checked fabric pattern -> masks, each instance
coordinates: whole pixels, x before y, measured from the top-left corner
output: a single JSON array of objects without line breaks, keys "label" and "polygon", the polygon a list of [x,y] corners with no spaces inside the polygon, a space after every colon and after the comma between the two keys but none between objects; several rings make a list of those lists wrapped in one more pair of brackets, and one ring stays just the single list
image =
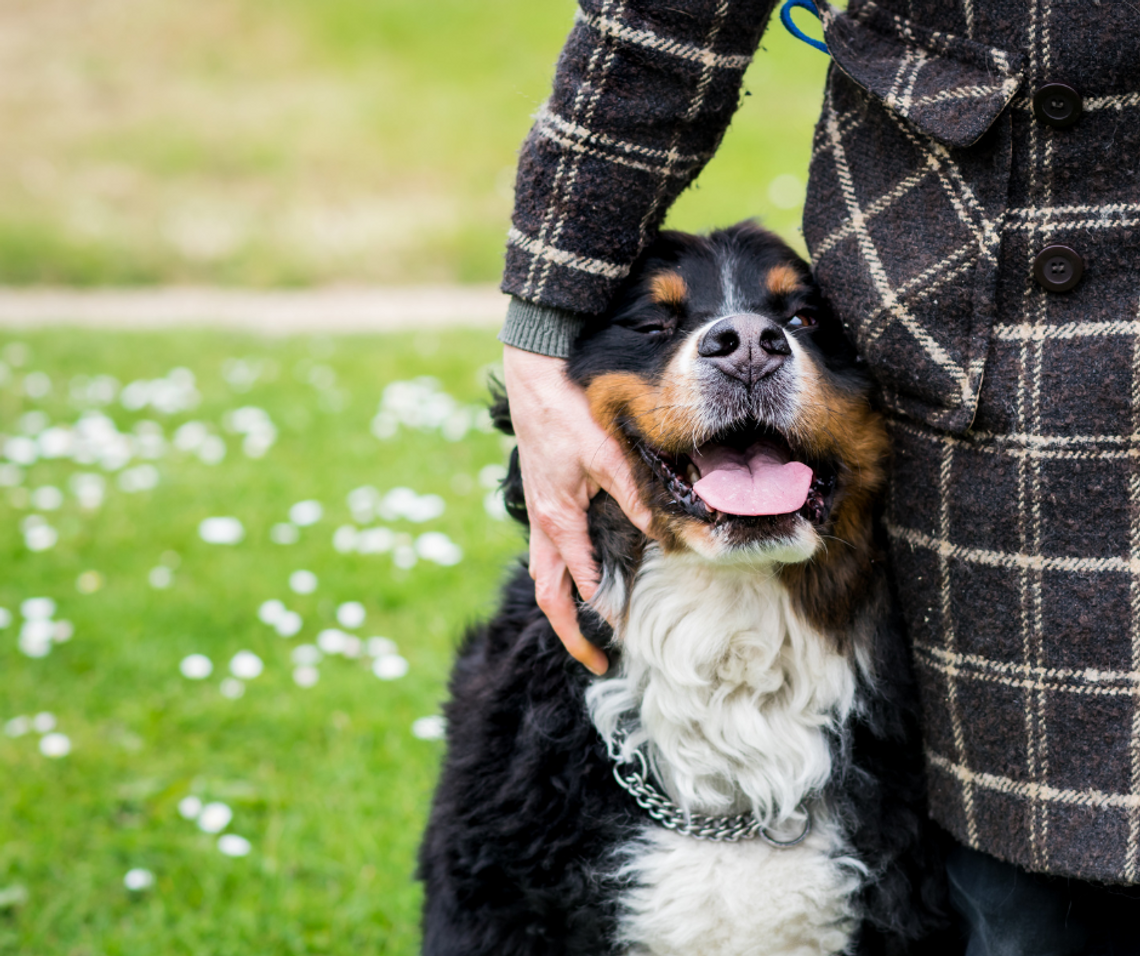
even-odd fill
[{"label": "checked fabric pattern", "polygon": [[[832,64],[814,146],[804,230],[817,275],[877,382],[896,445],[886,522],[900,603],[913,644],[922,692],[932,815],[964,843],[1030,869],[1106,881],[1140,883],[1140,266],[1140,17],[1132,3],[1107,0],[853,0],[844,15],[821,5]],[[504,288],[530,304],[588,313],[600,313],[673,201],[713,152],[739,96],[739,80],[770,13],[771,3],[742,0],[678,4],[597,0],[585,3],[559,65],[554,92],[523,148]],[[1085,259],[1085,277],[1068,293],[1047,292],[1033,280],[1033,260],[1044,246],[1067,244]],[[1079,90],[1085,113],[1069,128],[1046,127],[1032,113],[1033,92],[1055,80]]]}]

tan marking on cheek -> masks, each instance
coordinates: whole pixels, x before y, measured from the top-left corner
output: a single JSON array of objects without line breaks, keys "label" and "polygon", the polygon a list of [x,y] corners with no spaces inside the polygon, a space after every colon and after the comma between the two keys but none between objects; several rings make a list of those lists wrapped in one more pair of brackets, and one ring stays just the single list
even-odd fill
[{"label": "tan marking on cheek", "polygon": [[682,305],[688,293],[686,284],[682,276],[675,272],[664,272],[656,275],[650,280],[650,290],[651,298],[657,303],[674,307]]},{"label": "tan marking on cheek", "polygon": [[684,361],[684,347],[666,369],[659,382],[650,382],[633,373],[626,372],[612,373],[600,376],[591,383],[586,391],[593,417],[611,433],[619,432],[618,423],[623,419],[631,420],[639,433],[656,448],[671,454],[690,451],[701,428],[700,393]]},{"label": "tan marking on cheek", "polygon": [[774,295],[781,296],[790,294],[803,286],[800,274],[795,267],[787,263],[783,263],[776,266],[769,271],[765,280],[768,291]]}]

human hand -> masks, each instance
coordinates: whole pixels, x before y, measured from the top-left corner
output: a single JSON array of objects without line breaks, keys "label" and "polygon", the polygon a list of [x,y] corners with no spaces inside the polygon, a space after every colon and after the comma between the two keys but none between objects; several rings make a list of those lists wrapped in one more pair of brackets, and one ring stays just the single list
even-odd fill
[{"label": "human hand", "polygon": [[648,535],[652,514],[641,501],[634,479],[618,442],[593,420],[585,393],[567,378],[563,360],[504,346],[504,376],[518,448],[530,528],[530,574],[535,581],[537,603],[572,656],[597,675],[609,669],[607,655],[583,636],[578,625],[573,584],[586,601],[596,593],[598,577],[587,527],[586,512],[591,498],[602,489],[610,494],[633,524]]}]

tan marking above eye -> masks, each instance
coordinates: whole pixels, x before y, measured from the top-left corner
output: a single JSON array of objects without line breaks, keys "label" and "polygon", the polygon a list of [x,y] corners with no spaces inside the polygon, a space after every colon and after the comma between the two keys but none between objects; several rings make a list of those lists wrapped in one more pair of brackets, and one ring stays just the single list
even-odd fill
[{"label": "tan marking above eye", "polygon": [[800,273],[792,264],[782,263],[771,269],[766,276],[765,283],[769,292],[775,295],[788,295],[802,287],[802,281]]},{"label": "tan marking above eye", "polygon": [[663,305],[678,306],[683,304],[688,292],[686,284],[682,276],[675,272],[665,272],[655,275],[650,281],[650,290],[651,298],[656,302]]}]

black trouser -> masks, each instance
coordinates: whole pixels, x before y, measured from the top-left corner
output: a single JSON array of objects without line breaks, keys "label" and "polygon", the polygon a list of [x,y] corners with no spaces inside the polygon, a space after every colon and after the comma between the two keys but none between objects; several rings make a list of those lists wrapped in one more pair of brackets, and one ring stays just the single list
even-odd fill
[{"label": "black trouser", "polygon": [[950,851],[947,863],[952,902],[967,925],[969,933],[966,956],[1140,956],[1140,886],[1105,885],[1034,874],[958,844]]}]

